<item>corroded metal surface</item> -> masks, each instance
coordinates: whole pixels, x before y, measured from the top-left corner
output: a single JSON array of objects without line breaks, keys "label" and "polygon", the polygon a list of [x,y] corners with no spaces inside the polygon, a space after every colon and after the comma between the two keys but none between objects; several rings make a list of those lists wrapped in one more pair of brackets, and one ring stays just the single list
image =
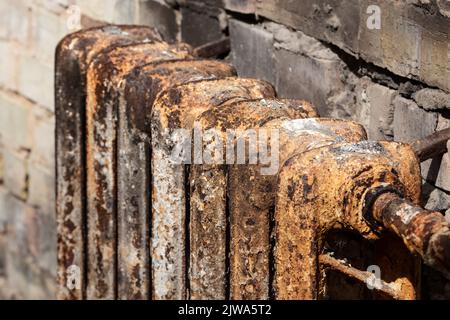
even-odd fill
[{"label": "corroded metal surface", "polygon": [[[56,129],[56,203],[58,238],[58,299],[81,299],[85,297],[85,234],[85,152],[84,148],[85,134],[85,124],[86,70],[91,60],[96,54],[113,46],[135,43],[150,39],[160,39],[159,34],[153,29],[145,27],[127,26],[106,26],[81,31],[67,36],[59,43],[56,52],[55,75],[55,112],[57,124]],[[71,265],[79,270],[79,278],[75,283],[69,284],[68,269]]]},{"label": "corroded metal surface", "polygon": [[234,75],[234,69],[229,65],[222,62],[206,60],[179,60],[167,62],[163,61],[155,62],[137,68],[126,77],[125,88],[119,100],[118,143],[117,183],[118,219],[118,271],[119,275],[118,288],[119,299],[135,299],[150,298],[150,250],[149,246],[150,216],[150,194],[151,190],[150,161],[150,118],[153,103],[158,93],[172,86],[200,79],[208,79],[221,78]]},{"label": "corroded metal surface", "polygon": [[[318,283],[319,279],[317,258],[323,249],[323,241],[328,231],[340,228],[357,232],[367,239],[378,239],[377,229],[368,222],[363,214],[365,196],[370,189],[388,185],[400,191],[406,198],[418,204],[420,197],[420,168],[416,157],[411,148],[405,144],[382,142],[369,142],[365,141],[355,144],[339,144],[312,150],[290,158],[280,173],[279,187],[275,213],[276,229],[275,268],[274,284],[276,297],[280,299],[318,299]],[[413,282],[412,287],[418,287]]]},{"label": "corroded metal surface", "polygon": [[169,162],[174,146],[173,134],[176,129],[192,129],[197,116],[208,109],[219,108],[227,104],[246,99],[267,98],[274,97],[275,93],[271,85],[265,82],[251,79],[227,78],[225,79],[193,82],[173,87],[160,94],[153,107],[151,128],[152,156],[151,168],[152,172],[152,235],[151,246],[152,268],[152,296],[156,299],[180,299],[186,297],[185,261],[186,233],[185,223],[187,198],[184,189],[186,181],[185,166]]},{"label": "corroded metal surface", "polygon": [[391,230],[401,238],[410,251],[421,256],[426,264],[442,272],[446,277],[450,279],[450,224],[440,212],[431,212],[409,202],[405,200],[395,193],[386,192],[378,197],[373,204],[373,217],[387,228]]},{"label": "corroded metal surface", "polygon": [[[339,267],[335,268],[335,264],[329,265],[320,261],[319,271],[318,294],[320,299],[370,300],[377,299],[400,299],[405,300],[416,299],[420,297],[421,262],[417,256],[411,255],[409,251],[398,237],[389,232],[380,233],[380,238],[375,241],[368,241],[361,238],[361,236],[349,230],[341,229],[336,229],[326,236],[324,248],[325,253],[351,269],[344,272]],[[365,281],[355,282],[352,274],[367,274],[367,270],[376,271],[372,268],[379,268],[379,286],[375,285],[373,276]],[[383,283],[387,284],[393,290],[383,290]],[[368,288],[368,284],[373,284],[372,288]]]},{"label": "corroded metal surface", "polygon": [[[450,228],[440,213],[419,209],[421,182],[419,162],[412,148],[404,144],[388,142],[368,142],[364,129],[353,121],[319,118],[313,106],[304,101],[276,99],[272,85],[259,80],[234,78],[235,70],[226,63],[194,59],[188,45],[166,45],[152,29],[136,27],[109,27],[87,30],[67,37],[58,45],[56,68],[58,269],[60,298],[127,299],[269,299],[312,299],[332,296],[339,281],[336,272],[361,281],[367,280],[368,273],[337,260],[347,244],[335,245],[346,232],[360,235],[356,243],[369,250],[352,258],[361,268],[373,262],[385,270],[378,294],[349,289],[346,296],[406,299],[418,298],[420,265],[417,257],[408,253],[407,248],[423,257],[426,262],[449,276]],[[431,148],[424,139],[414,144],[417,155],[423,158],[442,150],[444,139],[442,135],[433,136]],[[212,161],[216,139],[220,139],[236,151],[244,147],[244,159],[237,160],[235,153],[221,153],[219,162]],[[66,286],[70,278],[66,270],[73,265],[79,268],[82,286],[71,290]],[[191,147],[183,162],[173,162],[181,139]],[[205,132],[215,129],[211,137],[198,141],[195,128]],[[254,136],[230,137],[228,129],[235,133],[253,130]],[[400,237],[395,239],[387,230],[392,231]]]},{"label": "corroded metal surface", "polygon": [[[97,55],[90,65],[87,74],[87,157],[86,161],[87,169],[87,191],[89,195],[87,203],[88,221],[88,248],[89,262],[87,290],[87,297],[94,299],[112,299],[116,297],[117,249],[117,195],[116,174],[118,101],[123,85],[124,77],[135,67],[149,62],[183,58],[188,57],[190,49],[185,45],[171,45],[158,41],[151,41],[143,43],[117,47],[107,52]],[[121,220],[126,219],[126,216],[120,216]]]},{"label": "corroded metal surface", "polygon": [[270,256],[271,246],[269,236],[271,231],[269,227],[272,223],[274,206],[277,187],[278,171],[286,160],[295,154],[341,141],[356,142],[366,139],[366,133],[362,126],[349,121],[311,118],[294,120],[272,121],[267,123],[260,129],[279,129],[279,169],[265,176],[263,169],[267,164],[243,166],[236,165],[230,169],[229,188],[231,223],[231,275],[232,297],[239,299],[267,299],[269,295],[269,280]]},{"label": "corroded metal surface", "polygon": [[[219,164],[195,164],[191,165],[190,182],[190,261],[189,275],[191,299],[225,299],[227,282],[226,245],[227,204],[228,165],[217,163]],[[218,109],[211,109],[203,113],[196,120],[204,132],[213,129],[221,135],[221,141],[226,142],[228,138],[226,130],[239,130],[254,129],[268,121],[275,119],[280,119],[300,118],[317,115],[314,108],[308,102],[289,100],[258,99],[233,103]],[[231,284],[232,298],[237,298],[235,287]],[[204,141],[202,150],[209,150],[208,141]],[[222,158],[222,163],[235,160]],[[265,273],[266,268],[258,271]],[[232,149],[236,149],[234,140]]]},{"label": "corroded metal surface", "polygon": [[[322,265],[326,267],[330,267],[334,270],[336,270],[343,274],[347,276],[355,279],[361,282],[366,283],[370,281],[371,277],[373,277],[373,273],[366,271],[361,271],[356,269],[344,262],[337,259],[333,257],[328,254],[321,254],[318,260]],[[396,287],[396,283],[386,283],[385,281],[381,280],[380,286],[374,289],[399,300],[406,298],[400,295],[399,296],[399,291]]]},{"label": "corroded metal surface", "polygon": [[[191,239],[190,280],[191,298],[199,298],[225,297],[226,276],[225,271],[226,232],[225,227],[227,216],[226,194],[228,189],[230,224],[231,233],[230,240],[230,297],[234,299],[267,299],[269,295],[270,216],[274,203],[278,167],[271,175],[265,176],[260,174],[260,170],[266,165],[247,165],[230,166],[213,164],[192,165],[191,174],[190,233]],[[367,136],[361,126],[350,122],[328,119],[288,120],[292,118],[302,118],[316,115],[314,108],[305,102],[297,101],[277,101],[264,99],[264,100],[238,102],[219,109],[205,111],[198,120],[203,131],[214,129],[222,133],[221,141],[228,139],[226,130],[237,130],[256,129],[257,134],[262,129],[279,129],[280,163],[292,154],[303,149],[312,148],[342,140],[359,141]],[[207,140],[203,145],[203,150],[209,149]],[[236,148],[234,140],[231,144]]]}]

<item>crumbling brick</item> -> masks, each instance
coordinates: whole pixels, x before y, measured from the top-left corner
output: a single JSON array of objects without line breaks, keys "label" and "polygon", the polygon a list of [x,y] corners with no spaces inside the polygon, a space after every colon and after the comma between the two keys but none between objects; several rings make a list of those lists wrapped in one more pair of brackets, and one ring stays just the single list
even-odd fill
[{"label": "crumbling brick", "polygon": [[439,189],[432,185],[426,182],[424,182],[422,193],[423,201],[425,208],[429,210],[439,211],[443,212],[447,211],[450,207],[450,193],[443,190]]},{"label": "crumbling brick", "polygon": [[[261,16],[301,31],[308,35],[325,42],[333,44],[349,54],[362,58],[366,61],[387,69],[403,77],[419,79],[425,83],[449,91],[450,87],[448,79],[450,72],[450,65],[448,64],[449,38],[443,35],[447,34],[450,24],[447,7],[441,0],[438,8],[435,2],[421,3],[378,0],[356,0],[346,1],[312,0],[303,1],[301,6],[292,6],[290,2],[245,0],[234,6],[232,1],[225,1],[224,6],[229,9],[244,13],[250,8],[254,14]],[[375,12],[367,12],[370,5],[376,5],[380,10],[381,25],[379,30],[368,28],[368,20]]]},{"label": "crumbling brick", "polygon": [[355,116],[356,108],[352,94],[353,80],[348,80],[352,76],[337,55],[318,41],[298,31],[292,31],[281,25],[273,23],[267,23],[260,25],[254,25],[234,20],[230,20],[230,32],[232,51],[232,61],[236,65],[239,76],[255,76],[272,82],[281,96],[288,98],[299,98],[308,100],[317,106],[319,114],[323,116],[331,116],[343,118],[351,118]]},{"label": "crumbling brick", "polygon": [[426,88],[414,93],[413,97],[417,104],[424,109],[432,111],[450,109],[450,94],[447,93],[441,90],[432,89]]}]

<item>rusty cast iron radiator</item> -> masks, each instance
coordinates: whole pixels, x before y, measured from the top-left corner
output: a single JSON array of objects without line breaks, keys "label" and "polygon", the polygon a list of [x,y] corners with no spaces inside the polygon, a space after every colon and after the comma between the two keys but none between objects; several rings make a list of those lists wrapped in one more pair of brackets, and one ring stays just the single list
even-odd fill
[{"label": "rusty cast iron radiator", "polygon": [[[434,154],[448,137],[448,133],[416,143],[416,154],[410,145],[392,142],[368,142],[364,128],[351,121],[319,118],[313,106],[305,101],[277,99],[273,87],[262,80],[237,78],[233,67],[227,63],[199,58],[187,44],[166,44],[154,29],[136,26],[107,26],[80,31],[61,40],[56,53],[56,107],[58,266],[59,298],[66,299],[310,299],[333,297],[415,299],[420,295],[420,259],[448,275],[450,263],[449,226],[440,213],[420,209],[421,178],[417,153],[424,157]],[[195,161],[198,155],[211,149],[212,141],[229,141],[233,152],[241,146],[249,158],[239,162],[232,152],[230,161]],[[194,133],[185,140],[194,159],[180,164],[169,161],[178,143],[176,132]],[[365,270],[369,264],[379,266],[382,278],[371,292],[365,284],[372,274]],[[261,153],[264,140],[267,144],[266,158],[277,154],[277,166],[272,169]],[[229,131],[255,133],[242,139],[229,136]],[[213,137],[197,137],[198,125],[204,132],[215,129]],[[259,147],[251,149],[252,141]],[[227,42],[219,41],[222,48]]]}]

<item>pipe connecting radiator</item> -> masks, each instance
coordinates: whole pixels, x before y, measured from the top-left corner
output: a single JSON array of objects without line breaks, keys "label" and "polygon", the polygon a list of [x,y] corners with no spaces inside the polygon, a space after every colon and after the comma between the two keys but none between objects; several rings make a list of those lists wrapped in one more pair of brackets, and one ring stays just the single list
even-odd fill
[{"label": "pipe connecting radiator", "polygon": [[[448,132],[413,145],[391,142],[369,142],[363,127],[351,121],[320,118],[311,104],[300,100],[277,99],[273,87],[262,80],[237,78],[234,68],[227,63],[199,58],[187,44],[166,44],[154,29],[137,26],[107,26],[80,31],[61,40],[56,53],[56,108],[58,263],[59,299],[313,299],[334,297],[415,299],[420,297],[420,258],[449,277],[450,263],[450,228],[441,214],[420,209],[421,179],[418,155],[422,157],[436,153],[436,145],[448,140]],[[365,287],[373,278],[368,266],[376,266],[382,272],[371,291]]]}]

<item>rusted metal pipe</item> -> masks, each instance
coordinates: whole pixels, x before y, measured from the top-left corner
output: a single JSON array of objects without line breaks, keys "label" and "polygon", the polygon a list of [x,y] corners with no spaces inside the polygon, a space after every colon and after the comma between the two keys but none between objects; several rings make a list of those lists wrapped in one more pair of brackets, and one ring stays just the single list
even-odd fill
[{"label": "rusted metal pipe", "polygon": [[446,277],[450,279],[450,223],[445,220],[444,216],[440,213],[426,210],[405,200],[395,193],[387,192],[378,196],[373,205],[372,209],[373,217],[384,226],[402,238],[405,244],[411,252],[415,253],[421,256],[426,264],[442,272]]},{"label": "rusted metal pipe", "polygon": [[225,54],[229,52],[230,50],[230,41],[229,37],[226,37],[221,39],[210,42],[209,42],[194,49],[194,56],[205,58],[211,58],[215,57],[216,58]]},{"label": "rusted metal pipe", "polygon": [[[374,276],[371,272],[359,270],[351,266],[344,262],[333,257],[328,254],[321,254],[319,257],[319,262],[323,265],[332,269],[340,272],[345,275],[349,277],[357,280],[363,283],[368,283],[370,279]],[[406,300],[410,298],[409,296],[402,294],[402,291],[397,288],[398,284],[396,283],[389,283],[382,280],[378,278],[379,285],[374,287],[374,291],[375,290],[391,297],[397,300]]]},{"label": "rusted metal pipe", "polygon": [[[319,299],[324,291],[324,283],[321,279],[321,273],[319,257],[324,252],[324,244],[329,233],[333,231],[348,231],[355,232],[370,241],[377,241],[380,237],[379,229],[365,217],[363,209],[366,202],[366,195],[370,190],[385,186],[402,191],[406,198],[418,204],[420,200],[420,168],[413,150],[408,145],[394,142],[377,142],[364,141],[356,143],[338,143],[300,153],[286,161],[278,177],[277,195],[274,215],[276,223],[274,232],[276,241],[274,253],[275,269],[273,286],[276,299]],[[410,270],[404,270],[396,260],[390,268],[385,269],[386,277],[402,283],[403,294],[414,299],[420,290],[420,284],[416,275],[417,266]],[[373,264],[380,265],[382,257],[373,260]],[[411,256],[406,262],[414,265],[415,259]]]},{"label": "rusted metal pipe", "polygon": [[449,128],[436,132],[422,139],[417,140],[410,143],[415,152],[417,156],[422,162],[439,155],[443,154],[447,152],[447,143],[450,139],[450,128]]}]

